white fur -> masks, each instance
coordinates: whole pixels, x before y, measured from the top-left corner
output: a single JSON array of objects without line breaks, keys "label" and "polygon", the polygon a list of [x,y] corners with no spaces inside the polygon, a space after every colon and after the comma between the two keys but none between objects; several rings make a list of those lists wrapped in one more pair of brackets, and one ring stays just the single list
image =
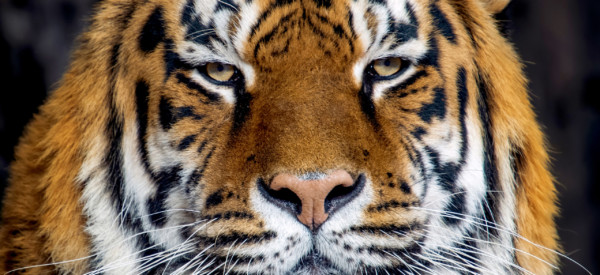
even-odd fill
[{"label": "white fur", "polygon": [[[131,238],[132,234],[119,226],[119,213],[115,212],[110,195],[105,188],[109,183],[106,181],[107,171],[100,161],[103,158],[93,155],[87,155],[84,161],[77,177],[79,181],[85,182],[82,197],[83,210],[87,217],[86,231],[92,239],[93,247],[93,252],[97,253],[102,259],[100,266],[112,267],[105,272],[108,274],[124,274],[136,271],[137,266],[133,263],[136,256],[137,250],[134,243],[136,238]],[[108,145],[104,143],[105,138],[101,135],[97,135],[90,144],[90,152],[104,152]]]}]

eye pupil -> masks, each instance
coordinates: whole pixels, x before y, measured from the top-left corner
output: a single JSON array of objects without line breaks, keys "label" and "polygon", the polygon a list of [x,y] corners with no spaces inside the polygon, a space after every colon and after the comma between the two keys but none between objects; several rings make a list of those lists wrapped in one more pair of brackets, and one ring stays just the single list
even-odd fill
[{"label": "eye pupil", "polygon": [[389,67],[391,64],[391,63],[390,59],[386,59],[384,62],[384,65]]}]

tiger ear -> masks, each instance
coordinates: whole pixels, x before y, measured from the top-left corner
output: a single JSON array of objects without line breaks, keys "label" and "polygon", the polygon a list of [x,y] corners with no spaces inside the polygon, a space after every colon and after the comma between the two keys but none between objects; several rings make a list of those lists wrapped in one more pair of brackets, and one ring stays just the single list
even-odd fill
[{"label": "tiger ear", "polygon": [[493,14],[496,14],[500,12],[507,6],[510,1],[511,0],[478,0],[482,3],[486,10]]}]

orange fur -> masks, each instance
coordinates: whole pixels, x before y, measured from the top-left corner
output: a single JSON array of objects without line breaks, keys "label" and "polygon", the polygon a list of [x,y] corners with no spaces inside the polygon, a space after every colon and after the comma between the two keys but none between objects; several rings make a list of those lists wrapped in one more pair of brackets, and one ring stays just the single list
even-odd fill
[{"label": "orange fur", "polygon": [[515,186],[517,197],[517,233],[522,237],[515,240],[516,248],[521,250],[516,253],[517,261],[521,266],[535,274],[553,274],[552,270],[547,263],[558,264],[558,256],[555,251],[560,250],[554,219],[558,212],[556,205],[557,198],[552,176],[549,171],[549,159],[541,130],[536,121],[528,95],[526,81],[521,67],[514,64],[520,64],[509,42],[502,38],[491,20],[483,20],[487,15],[476,5],[455,1],[457,6],[463,6],[469,13],[465,21],[474,25],[472,29],[477,43],[480,50],[476,60],[480,65],[484,82],[489,84],[490,98],[492,102],[490,119],[495,127],[494,131],[497,137],[495,141],[498,148],[505,152],[516,151],[521,159],[516,162],[517,179]]},{"label": "orange fur", "polygon": [[[89,270],[90,239],[83,229],[86,222],[81,201],[82,187],[77,173],[86,158],[101,158],[105,152],[92,151],[93,143],[104,139],[108,119],[107,106],[114,103],[126,130],[136,129],[131,118],[136,116],[135,96],[131,92],[139,79],[150,82],[149,124],[158,125],[158,100],[165,95],[174,106],[193,105],[214,122],[206,133],[216,142],[213,166],[207,167],[206,186],[202,196],[216,192],[229,193],[231,198],[202,214],[215,215],[229,209],[248,209],[247,183],[255,175],[270,177],[282,172],[307,172],[317,168],[349,170],[356,173],[366,171],[377,181],[375,199],[364,213],[366,224],[400,224],[424,219],[403,209],[393,212],[371,212],[383,201],[394,199],[413,204],[417,196],[401,193],[398,182],[391,182],[391,173],[405,179],[410,173],[401,167],[408,161],[408,153],[398,146],[399,141],[411,142],[394,128],[402,123],[408,132],[425,125],[412,113],[398,113],[398,108],[417,109],[433,100],[432,85],[446,85],[449,117],[456,118],[459,114],[455,82],[443,80],[462,67],[471,75],[479,73],[483,79],[470,78],[466,84],[473,91],[479,83],[488,86],[493,137],[502,171],[509,171],[510,162],[515,161],[518,174],[513,186],[517,201],[516,230],[524,239],[516,238],[517,261],[524,268],[536,274],[551,274],[551,267],[534,257],[556,264],[557,237],[553,219],[557,212],[556,197],[543,138],[527,96],[526,83],[517,57],[511,46],[499,33],[489,13],[500,11],[507,1],[469,1],[455,0],[437,1],[457,29],[457,45],[440,40],[441,73],[430,72],[431,76],[410,86],[423,92],[404,99],[389,98],[388,105],[378,104],[378,116],[390,119],[381,121],[380,130],[374,131],[357,104],[359,86],[353,81],[351,64],[362,57],[357,37],[347,37],[357,46],[353,48],[334,39],[324,41],[305,27],[296,24],[275,34],[279,39],[254,51],[260,37],[273,30],[280,18],[301,6],[314,14],[321,14],[349,34],[350,28],[344,15],[347,6],[343,1],[335,2],[330,10],[321,9],[311,1],[302,0],[273,12],[248,43],[243,54],[247,62],[257,68],[256,83],[247,91],[254,96],[248,121],[238,135],[231,137],[226,130],[232,124],[231,105],[201,105],[197,96],[171,78],[164,83],[163,44],[150,54],[139,53],[137,40],[146,19],[156,6],[163,6],[167,32],[176,42],[183,39],[183,31],[177,27],[179,8],[170,1],[129,1],[107,0],[100,5],[89,32],[82,36],[82,44],[61,84],[28,127],[16,151],[16,160],[11,169],[11,185],[7,188],[0,229],[0,273],[22,267],[77,259],[81,260],[25,270],[29,274],[65,273],[80,274]],[[207,227],[206,234],[216,239],[224,231],[257,234],[263,232],[263,222],[257,219],[249,222],[218,221]],[[204,127],[191,120],[178,125],[171,138],[178,140]],[[420,9],[420,18],[426,18],[419,31],[422,35],[431,32],[433,19]],[[115,43],[119,43],[119,69],[111,67],[110,60]],[[475,112],[479,97],[470,96],[468,104],[470,112]],[[336,31],[322,26],[319,31],[334,38]],[[129,10],[132,15],[127,28],[120,25]],[[271,54],[288,46],[291,53],[280,56]],[[368,27],[376,27],[375,15],[369,14]],[[107,96],[112,87],[116,90],[114,98]],[[234,31],[241,27],[233,23],[228,29]],[[468,31],[473,35],[475,45],[471,46]],[[269,1],[262,1],[263,8],[269,7]],[[430,2],[418,1],[424,7]],[[116,78],[110,78],[112,69]]]}]

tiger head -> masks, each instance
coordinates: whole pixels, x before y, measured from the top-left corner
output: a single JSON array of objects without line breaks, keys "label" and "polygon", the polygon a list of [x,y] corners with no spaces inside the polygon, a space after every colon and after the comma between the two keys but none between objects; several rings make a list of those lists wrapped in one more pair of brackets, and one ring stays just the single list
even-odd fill
[{"label": "tiger head", "polygon": [[[556,262],[556,235],[553,222],[555,197],[542,138],[529,103],[520,63],[508,42],[499,33],[491,16],[509,1],[335,0],[228,0],[128,1],[103,0],[62,85],[46,105],[64,103],[75,111],[63,111],[82,120],[79,152],[82,160],[76,178],[81,194],[85,231],[89,238],[90,270],[119,274],[146,272],[256,274],[531,274],[551,274]],[[79,98],[71,107],[69,97]]]}]

